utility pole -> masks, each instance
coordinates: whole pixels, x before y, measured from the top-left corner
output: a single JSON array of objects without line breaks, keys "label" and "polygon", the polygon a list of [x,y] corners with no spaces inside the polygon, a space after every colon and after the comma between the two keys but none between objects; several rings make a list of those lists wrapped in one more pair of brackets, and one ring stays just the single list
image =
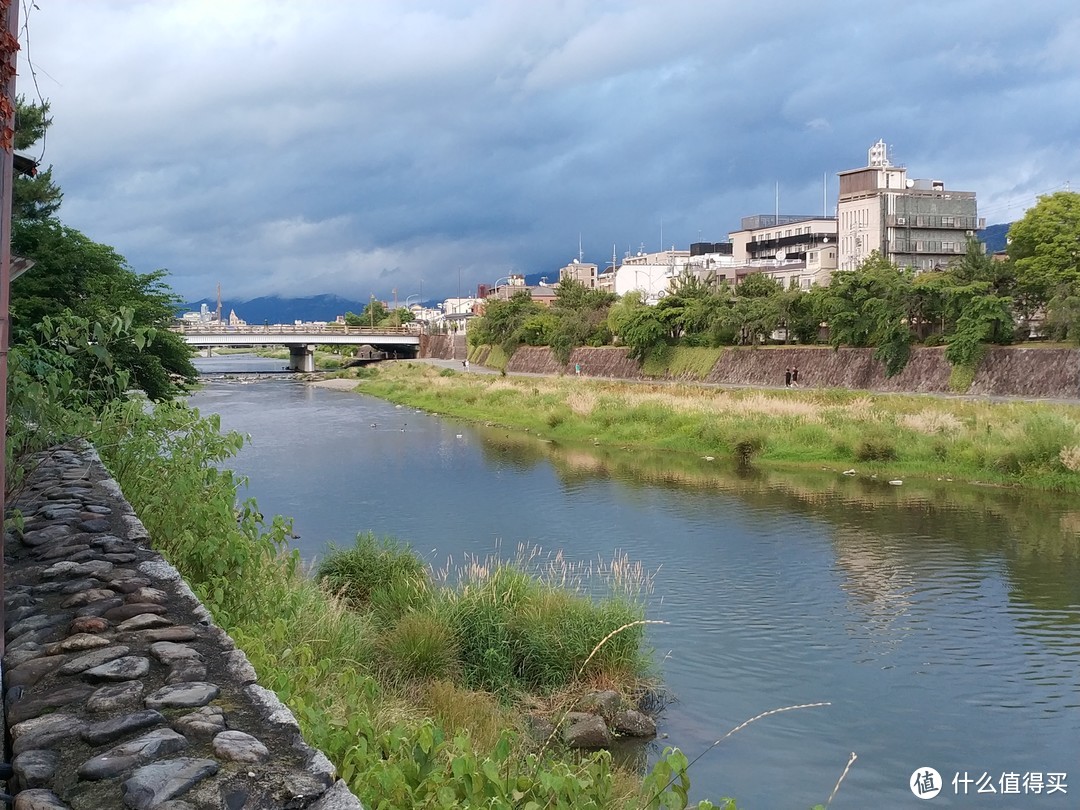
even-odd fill
[{"label": "utility pole", "polygon": [[[0,519],[4,515],[6,508],[6,473],[4,460],[6,456],[7,392],[11,264],[10,240],[11,236],[14,133],[18,39],[18,0],[0,0]],[[3,596],[3,538],[0,534],[0,596]],[[0,627],[4,622],[3,600],[0,599]],[[0,657],[5,652],[4,638],[0,635]]]}]

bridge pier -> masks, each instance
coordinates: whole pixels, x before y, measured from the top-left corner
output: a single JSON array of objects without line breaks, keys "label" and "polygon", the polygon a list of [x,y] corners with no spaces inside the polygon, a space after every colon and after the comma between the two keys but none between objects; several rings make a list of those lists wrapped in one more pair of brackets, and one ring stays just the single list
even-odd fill
[{"label": "bridge pier", "polygon": [[315,367],[314,356],[315,344],[305,344],[303,345],[292,345],[288,346],[290,354],[289,367],[292,370],[302,372],[315,372]]}]

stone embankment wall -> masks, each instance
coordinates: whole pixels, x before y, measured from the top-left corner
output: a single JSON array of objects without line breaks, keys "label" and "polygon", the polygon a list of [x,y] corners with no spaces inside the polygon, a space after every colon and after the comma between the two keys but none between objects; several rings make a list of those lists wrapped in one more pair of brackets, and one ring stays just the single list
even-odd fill
[{"label": "stone embankment wall", "polygon": [[[759,386],[783,386],[786,369],[797,365],[802,387],[837,387],[887,392],[952,393],[949,384],[952,369],[941,348],[916,348],[903,372],[891,378],[886,377],[883,364],[873,358],[873,349],[833,349],[825,347],[726,348],[709,374],[698,382]],[[1080,349],[992,347],[987,352],[967,393],[977,395],[1064,398],[1080,398]],[[574,374],[575,364],[580,364],[584,376],[640,380],[657,379],[641,374],[641,363],[628,357],[625,347],[580,348],[573,351],[568,364],[559,364],[547,347],[519,347],[507,366],[508,373]]]},{"label": "stone embankment wall", "polygon": [[442,335],[422,335],[419,350],[419,357],[441,359],[465,358],[467,350],[465,334],[444,334]]},{"label": "stone embankment wall", "polygon": [[305,744],[295,718],[273,693],[256,684],[256,674],[246,657],[213,621],[175,569],[150,548],[148,534],[90,447],[51,450],[37,459],[24,487],[8,506],[24,515],[24,525],[5,534],[5,649],[3,659],[3,688],[7,732],[14,775],[9,784],[16,808],[40,810],[126,808],[166,810],[288,808],[319,810],[363,810],[324,755]]}]

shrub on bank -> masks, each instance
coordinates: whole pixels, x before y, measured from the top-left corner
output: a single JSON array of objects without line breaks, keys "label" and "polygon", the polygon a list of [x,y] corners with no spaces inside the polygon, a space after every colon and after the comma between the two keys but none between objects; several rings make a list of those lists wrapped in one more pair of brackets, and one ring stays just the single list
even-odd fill
[{"label": "shrub on bank", "polygon": [[532,691],[548,693],[592,681],[625,685],[630,692],[644,679],[649,662],[642,652],[644,611],[641,604],[617,593],[597,601],[577,589],[572,568],[559,568],[560,584],[554,584],[528,569],[528,556],[519,553],[518,562],[474,561],[435,587],[419,555],[392,541],[378,541],[370,534],[361,534],[352,549],[334,549],[320,565],[316,576],[357,610],[369,612],[378,627],[382,657],[410,679],[440,675],[471,689],[486,691],[510,699]]}]

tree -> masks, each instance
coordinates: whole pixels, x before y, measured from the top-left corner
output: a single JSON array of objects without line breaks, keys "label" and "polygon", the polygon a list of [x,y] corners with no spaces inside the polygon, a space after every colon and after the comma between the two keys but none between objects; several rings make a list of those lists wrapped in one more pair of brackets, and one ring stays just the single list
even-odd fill
[{"label": "tree", "polygon": [[511,354],[515,348],[523,342],[522,330],[526,322],[533,316],[543,312],[539,304],[532,300],[531,295],[527,290],[519,290],[506,299],[488,299],[485,305],[484,314],[470,325],[469,340],[473,345],[491,344],[500,346],[507,354]]},{"label": "tree", "polygon": [[762,272],[749,274],[735,289],[735,295],[732,306],[722,315],[726,325],[739,333],[739,343],[754,345],[767,339],[776,329],[780,322],[779,297],[781,293],[781,286]]},{"label": "tree", "polygon": [[855,270],[834,273],[828,291],[827,303],[831,345],[835,348],[845,345],[857,347],[875,347],[875,357],[885,365],[887,377],[902,371],[909,357],[913,338],[905,304],[910,299],[912,273],[900,270],[877,251],[873,251]]},{"label": "tree", "polygon": [[668,332],[667,327],[659,317],[656,308],[643,305],[629,310],[621,320],[618,333],[622,343],[628,347],[630,356],[637,359],[644,359],[652,349],[663,344]]},{"label": "tree", "polygon": [[611,334],[606,325],[608,312],[612,303],[618,299],[615,295],[603,290],[587,287],[580,281],[568,277],[560,280],[555,289],[556,294],[552,306],[553,320],[547,322],[551,328],[548,344],[560,362],[567,363],[572,349],[584,345],[602,345],[610,341]]},{"label": "tree", "polygon": [[[14,221],[27,220],[43,220],[53,216],[59,208],[63,194],[53,181],[51,165],[48,169],[40,170],[32,177],[16,174],[12,186],[12,215]],[[52,121],[49,116],[50,106],[47,101],[37,104],[28,104],[23,96],[16,98],[15,136],[13,145],[18,152],[28,150],[43,138]]]},{"label": "tree", "polygon": [[1012,225],[1009,230],[1008,257],[1015,263],[1016,281],[1016,305],[1023,319],[1029,318],[1056,296],[1066,295],[1080,282],[1080,194],[1072,192],[1058,192],[1040,197],[1037,204],[1026,212],[1023,218]]},{"label": "tree", "polygon": [[[51,219],[13,222],[12,251],[35,260],[34,268],[14,281],[11,287],[11,314],[14,341],[28,339],[36,324],[48,317],[68,312],[89,322],[109,322],[122,308],[131,312],[127,327],[109,349],[117,367],[130,373],[130,382],[154,400],[168,399],[185,390],[197,377],[188,346],[181,336],[168,330],[180,301],[165,283],[166,270],[141,275],[133,271],[113,248],[94,242],[80,232]],[[133,334],[146,334],[146,341],[135,342]]]},{"label": "tree", "polygon": [[384,303],[372,297],[359,315],[351,312],[346,312],[344,318],[346,325],[353,326],[372,326],[385,325],[390,317],[390,312]]}]

